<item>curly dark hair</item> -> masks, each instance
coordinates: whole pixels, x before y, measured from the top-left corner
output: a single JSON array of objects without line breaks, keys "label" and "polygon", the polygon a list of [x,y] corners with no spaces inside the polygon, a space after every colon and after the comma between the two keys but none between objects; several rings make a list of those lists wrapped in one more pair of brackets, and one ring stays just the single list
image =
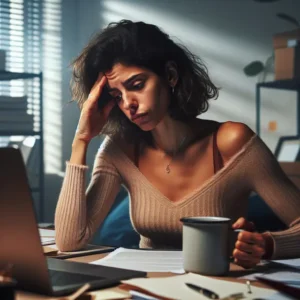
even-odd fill
[{"label": "curly dark hair", "polygon": [[[125,65],[145,68],[155,73],[159,76],[165,76],[165,71],[166,63],[170,61],[176,63],[178,74],[178,80],[169,109],[171,117],[184,122],[193,119],[200,114],[207,111],[209,106],[208,100],[218,97],[218,89],[212,82],[209,77],[207,69],[200,58],[190,52],[187,48],[172,41],[169,36],[156,26],[142,22],[133,22],[129,20],[123,20],[117,23],[111,23],[99,33],[95,35],[77,58],[72,62],[73,70],[73,75],[71,81],[71,87],[73,99],[77,101],[80,108],[86,99],[100,72],[104,73],[110,70],[117,63],[121,63]],[[116,105],[112,110],[109,116],[108,120],[101,133],[108,135],[120,134],[129,141],[140,139],[151,142],[151,133],[142,131],[139,127],[131,122]]]}]

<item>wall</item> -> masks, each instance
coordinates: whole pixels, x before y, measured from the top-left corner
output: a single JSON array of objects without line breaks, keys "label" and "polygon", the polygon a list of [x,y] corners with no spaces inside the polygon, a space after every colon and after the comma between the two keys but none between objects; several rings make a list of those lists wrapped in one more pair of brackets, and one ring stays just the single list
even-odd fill
[{"label": "wall", "polygon": [[[62,149],[62,166],[70,156],[72,140],[79,116],[79,112],[75,104],[65,105],[71,98],[68,86],[70,77],[68,64],[75,57],[90,38],[92,34],[110,22],[125,19],[140,20],[158,25],[168,33],[176,40],[184,44],[193,52],[201,57],[207,65],[210,74],[215,83],[222,88],[219,99],[211,103],[211,109],[202,117],[223,121],[230,120],[244,122],[255,131],[255,85],[258,79],[246,77],[243,73],[243,67],[253,60],[260,60],[265,61],[272,53],[272,35],[278,32],[293,29],[292,26],[275,16],[277,12],[287,13],[299,19],[300,2],[296,0],[283,0],[272,3],[260,3],[250,0],[239,1],[235,0],[195,0],[185,1],[174,0],[170,1],[130,0],[63,0],[62,32],[63,36],[63,67],[62,120],[63,124]],[[293,135],[296,131],[296,95],[292,92],[275,91],[263,89],[262,94],[262,138],[273,151],[280,135]],[[94,140],[88,151],[88,164],[92,167],[92,162],[100,141]],[[279,124],[276,132],[267,131],[269,121],[275,121]],[[53,203],[48,213],[50,219],[55,206]],[[267,80],[273,79],[271,74]]]},{"label": "wall", "polygon": [[[218,86],[222,87],[219,99],[211,104],[211,109],[203,117],[224,121],[229,120],[242,121],[255,130],[255,85],[258,78],[249,78],[244,75],[242,70],[245,65],[254,60],[260,60],[265,61],[272,53],[272,35],[278,32],[291,29],[291,25],[275,17],[277,12],[283,12],[288,13],[296,17],[295,12],[300,10],[300,1],[283,0],[272,3],[258,3],[251,0],[235,1],[237,0],[185,1],[143,1],[129,0],[127,1],[102,1],[102,22],[106,23],[124,18],[153,22],[161,27],[173,37],[183,43],[192,51],[201,57],[207,65],[212,78]],[[295,129],[295,105],[296,97],[295,93],[262,90],[262,137],[271,149],[274,150],[279,136],[293,133]],[[267,132],[269,120],[275,120],[278,124],[278,132]]]}]

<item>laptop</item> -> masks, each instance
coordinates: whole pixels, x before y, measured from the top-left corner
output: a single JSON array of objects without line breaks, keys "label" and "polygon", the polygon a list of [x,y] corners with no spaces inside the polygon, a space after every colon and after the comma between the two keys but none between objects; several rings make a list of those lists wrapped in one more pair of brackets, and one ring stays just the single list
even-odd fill
[{"label": "laptop", "polygon": [[28,291],[41,294],[55,296],[68,295],[86,283],[90,284],[92,289],[97,289],[112,286],[117,284],[122,280],[138,277],[145,277],[147,273],[138,271],[115,268],[75,262],[67,261],[61,259],[47,258],[44,255],[37,224],[29,185],[26,174],[26,170],[20,150],[13,148],[0,148],[0,270],[9,264],[13,264],[12,271],[13,276],[17,283],[17,288]]}]

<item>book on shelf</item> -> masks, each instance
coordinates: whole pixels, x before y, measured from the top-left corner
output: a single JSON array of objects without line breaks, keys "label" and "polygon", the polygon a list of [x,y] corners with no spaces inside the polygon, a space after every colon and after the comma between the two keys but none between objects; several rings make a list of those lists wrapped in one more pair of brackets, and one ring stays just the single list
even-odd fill
[{"label": "book on shelf", "polygon": [[0,95],[0,103],[11,103],[11,104],[27,102],[27,97],[26,95],[22,96],[17,96],[16,98],[16,96]]},{"label": "book on shelf", "polygon": [[27,104],[26,102],[24,103],[0,103],[0,110],[22,110],[26,111],[27,109]]},{"label": "book on shelf", "polygon": [[34,114],[29,114],[27,113],[27,109],[25,110],[20,110],[8,109],[4,109],[2,110],[1,108],[0,112],[0,116],[8,116],[13,117],[15,116],[20,117],[25,115],[29,115],[31,116]]},{"label": "book on shelf", "polygon": [[19,132],[29,131],[33,131],[33,123],[31,122],[20,122],[16,123],[8,122],[1,122],[0,120],[0,133],[1,135],[1,131],[10,132],[21,131]]},{"label": "book on shelf", "polygon": [[0,96],[0,110],[26,110],[27,108],[27,96],[14,97],[10,96],[9,96],[4,95]]},{"label": "book on shelf", "polygon": [[0,111],[0,123],[13,123],[17,122],[18,123],[33,123],[33,115],[30,115],[25,112],[20,113],[18,114],[10,113],[6,113],[2,111]]}]

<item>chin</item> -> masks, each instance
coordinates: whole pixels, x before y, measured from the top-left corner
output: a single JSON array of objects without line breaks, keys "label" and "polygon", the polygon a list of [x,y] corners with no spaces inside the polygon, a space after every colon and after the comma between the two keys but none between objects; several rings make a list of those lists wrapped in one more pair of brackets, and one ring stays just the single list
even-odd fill
[{"label": "chin", "polygon": [[139,128],[144,131],[152,131],[156,126],[150,123],[149,123],[142,125],[138,125]]}]

